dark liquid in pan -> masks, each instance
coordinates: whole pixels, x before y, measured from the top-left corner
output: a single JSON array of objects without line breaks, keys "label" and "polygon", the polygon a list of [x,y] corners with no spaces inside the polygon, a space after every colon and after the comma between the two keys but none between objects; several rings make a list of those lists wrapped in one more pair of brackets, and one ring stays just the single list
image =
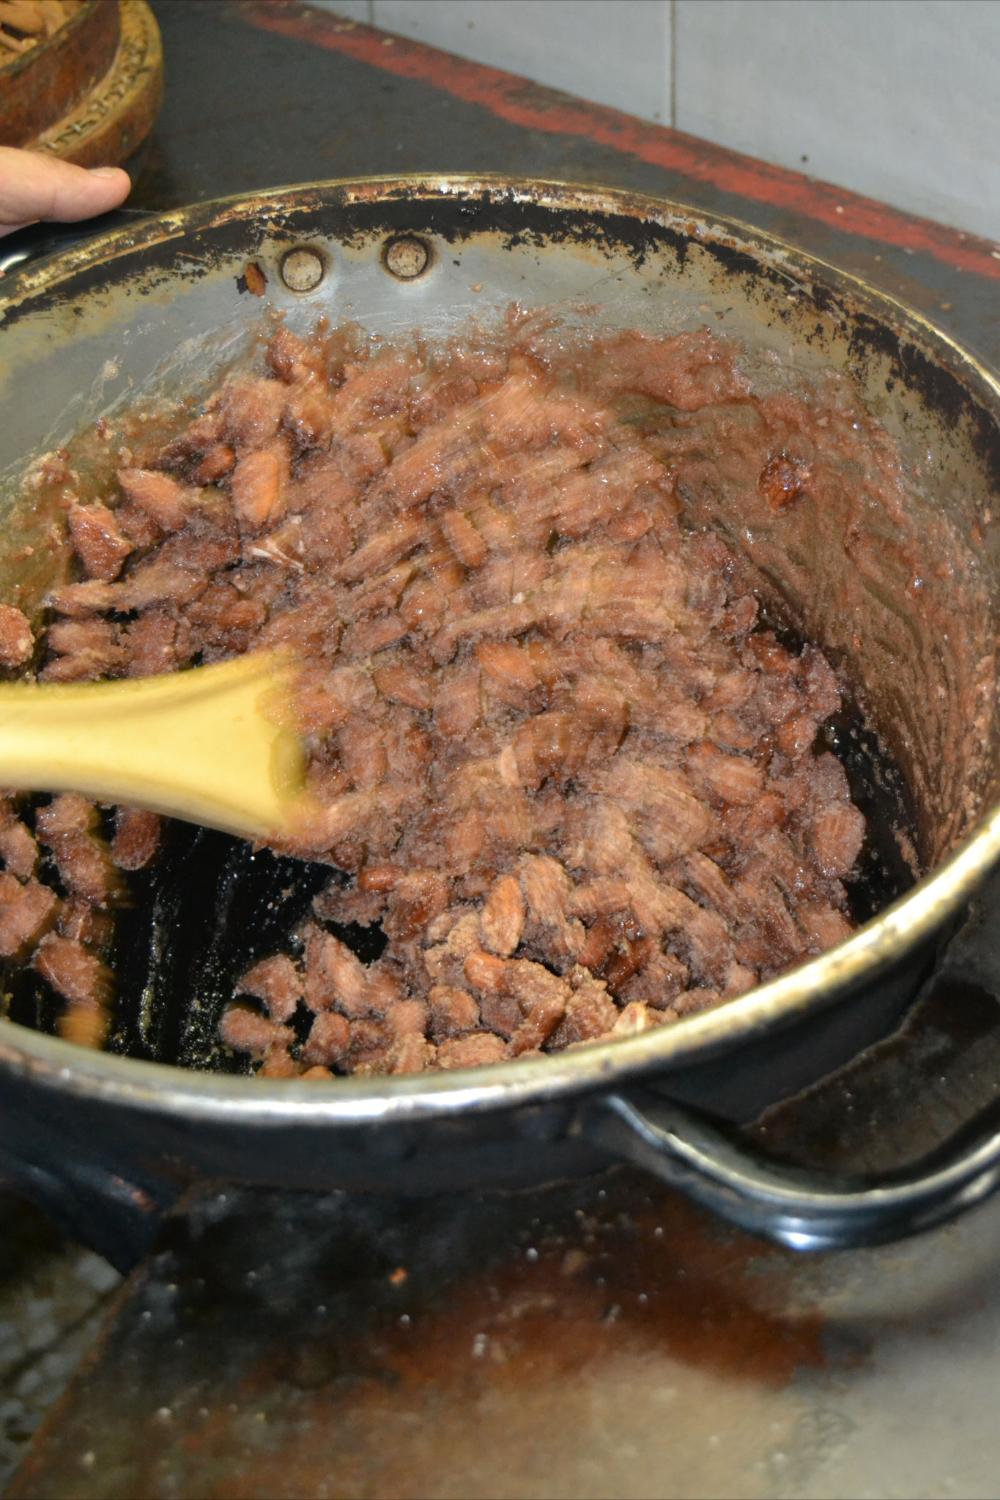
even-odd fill
[{"label": "dark liquid in pan", "polygon": [[[246,1059],[233,1056],[218,1040],[218,1023],[237,981],[253,963],[273,953],[295,951],[293,934],[332,875],[329,867],[272,855],[226,835],[172,822],[161,854],[149,870],[128,878],[133,903],[116,914],[115,936],[109,961],[117,979],[115,1022],[108,1050],[143,1059],[201,1069],[241,1073],[251,1071]],[[853,800],[866,817],[867,834],[853,879],[846,883],[852,920],[860,926],[912,886],[914,878],[900,850],[899,833],[912,837],[913,823],[906,787],[856,707],[848,706],[825,723],[820,732],[821,746],[837,755],[848,775]],[[11,1020],[52,1033],[62,1005],[36,973],[22,969],[6,974]],[[366,963],[378,957],[387,943],[381,928],[325,924]]]}]

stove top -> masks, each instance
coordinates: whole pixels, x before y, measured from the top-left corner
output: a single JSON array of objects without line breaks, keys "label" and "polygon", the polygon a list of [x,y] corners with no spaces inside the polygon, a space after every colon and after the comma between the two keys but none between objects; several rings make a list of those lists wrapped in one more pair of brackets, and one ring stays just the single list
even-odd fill
[{"label": "stove top", "polygon": [[[69,1395],[53,1410],[7,1492],[11,1500],[46,1497],[303,1496],[823,1496],[994,1495],[1000,1445],[992,1430],[993,1371],[1000,1333],[1000,1199],[985,1204],[951,1227],[885,1249],[802,1257],[727,1228],[637,1173],[619,1172],[523,1194],[454,1195],[409,1202],[343,1193],[320,1197],[242,1190],[203,1190],[172,1212],[152,1253],[120,1292]],[[752,1129],[771,1150],[814,1167],[881,1171],[921,1155],[993,1097],[1000,1064],[999,954],[990,917],[1000,896],[995,878],[903,1032]],[[22,1356],[7,1363],[7,1462],[15,1455],[15,1438],[78,1356],[116,1279],[95,1256],[58,1247],[31,1221],[5,1247],[6,1289],[0,1305],[0,1355],[19,1339]]]}]

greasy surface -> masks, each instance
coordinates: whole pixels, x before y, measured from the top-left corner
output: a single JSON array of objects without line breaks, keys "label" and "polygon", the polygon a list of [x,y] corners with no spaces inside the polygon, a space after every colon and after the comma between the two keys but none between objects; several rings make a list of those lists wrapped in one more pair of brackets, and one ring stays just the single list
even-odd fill
[{"label": "greasy surface", "polygon": [[[731,551],[715,536],[681,529],[681,495],[726,484],[778,513],[794,506],[832,512],[841,489],[864,488],[869,505],[897,517],[906,506],[898,459],[843,385],[761,396],[739,367],[740,347],[707,334],[568,337],[544,315],[512,314],[502,335],[466,335],[435,355],[408,343],[370,345],[347,331],[306,341],[279,326],[256,372],[234,374],[191,415],[189,402],[151,438],[141,418],[103,419],[79,452],[103,448],[114,479],[87,479],[75,446],[42,464],[46,484],[57,488],[83,578],[55,590],[38,666],[45,681],[164,672],[265,647],[289,648],[303,667],[295,714],[308,746],[316,812],[297,847],[354,877],[321,894],[291,960],[268,954],[239,987],[256,1002],[230,1007],[221,1026],[226,1043],[263,1061],[266,1072],[406,1072],[484,1063],[638,1031],[730,998],[848,935],[845,889],[865,835],[844,771],[816,735],[842,703],[831,669],[817,649],[789,650],[758,624],[758,604]],[[10,810],[6,883],[0,891],[0,952],[26,961],[68,1002],[59,1030],[96,1043],[109,998],[106,910],[127,900],[118,869],[139,869],[155,854],[157,820],[122,814],[110,849],[82,800],[63,796],[37,809],[32,824],[68,898],[92,914],[70,929],[31,860],[31,835]],[[343,927],[381,923],[389,947],[366,968],[343,943]],[[16,663],[25,625],[8,609],[0,647]]]},{"label": "greasy surface", "polygon": [[[992,1376],[1000,1335],[995,1268],[1000,1239],[1000,1205],[994,1201],[950,1229],[885,1250],[812,1258],[770,1248],[719,1226],[649,1181],[622,1174],[512,1197],[472,1195],[407,1205],[345,1195],[319,1199],[210,1191],[167,1230],[160,1252],[138,1273],[96,1356],[53,1416],[10,1490],[11,1497],[341,1497],[685,1497],[870,1497],[995,1495]],[[848,1077],[832,1081],[755,1131],[760,1140],[816,1167],[886,1168],[928,1148],[992,1093],[1000,1055],[996,1003],[981,986],[996,981],[980,915],[912,1030]]]}]

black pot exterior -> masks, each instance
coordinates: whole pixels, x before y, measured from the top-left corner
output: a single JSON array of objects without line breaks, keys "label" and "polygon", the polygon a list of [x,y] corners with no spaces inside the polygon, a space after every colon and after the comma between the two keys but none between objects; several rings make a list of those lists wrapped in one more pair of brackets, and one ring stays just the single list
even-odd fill
[{"label": "black pot exterior", "polygon": [[[319,1192],[342,1190],[417,1196],[472,1189],[524,1189],[600,1171],[621,1158],[590,1124],[595,1100],[629,1096],[620,1081],[573,1098],[409,1121],[388,1117],[348,1126],[247,1120],[199,1122],[177,1112],[166,1097],[162,1109],[133,1108],[101,1098],[69,1095],[24,1076],[7,1076],[0,1097],[0,1175],[52,1214],[66,1231],[127,1269],[152,1240],[162,1215],[188,1188],[217,1181]],[[740,1124],[814,1083],[890,1033],[899,1024],[933,962],[936,944],[928,943],[905,958],[875,986],[741,1049],[737,1062],[729,1055],[645,1078],[646,1092],[693,1107],[710,1119]]]},{"label": "black pot exterior", "polygon": [[[156,387],[165,374],[181,385],[249,345],[261,308],[239,288],[248,256],[264,268],[278,308],[296,326],[338,309],[347,294],[368,298],[373,331],[393,330],[422,318],[446,337],[469,316],[445,280],[461,259],[464,281],[487,288],[483,315],[523,296],[531,306],[590,294],[597,266],[608,289],[605,310],[627,327],[670,310],[676,329],[702,325],[710,305],[731,319],[725,326],[766,358],[784,353],[819,371],[827,361],[857,377],[912,444],[950,444],[955,504],[972,504],[997,467],[995,381],[926,325],[845,277],[747,228],[622,194],[541,184],[431,180],[315,185],[165,215],[14,276],[3,316],[5,349],[23,376],[1,388],[9,452],[0,430],[0,482],[27,447],[60,442],[110,403]],[[940,934],[987,872],[1000,849],[1000,822],[994,812],[935,875],[847,944],[714,1013],[606,1047],[404,1087],[315,1085],[315,1104],[273,1082],[227,1079],[186,1090],[177,1071],[115,1058],[94,1060],[0,1021],[0,1173],[58,1208],[92,1244],[140,1243],[166,1202],[191,1184],[214,1179],[322,1191],[339,1188],[418,1194],[475,1187],[524,1187],[598,1169],[625,1155],[654,1166],[667,1134],[624,1122],[632,1091],[679,1102],[717,1121],[744,1122],[839,1067],[896,1027],[929,969]],[[426,281],[395,283],[379,268],[384,237],[406,232],[438,237],[449,253],[430,257]],[[281,286],[281,266],[289,247],[312,244],[331,273],[311,303]],[[218,330],[217,345],[192,340],[183,360],[178,353],[195,328]],[[769,1201],[764,1171],[745,1190],[758,1206]],[[31,587],[44,593],[47,555],[38,549]],[[599,1101],[624,1106],[614,1130],[605,1129]],[[731,1182],[714,1206],[741,1220]]]}]

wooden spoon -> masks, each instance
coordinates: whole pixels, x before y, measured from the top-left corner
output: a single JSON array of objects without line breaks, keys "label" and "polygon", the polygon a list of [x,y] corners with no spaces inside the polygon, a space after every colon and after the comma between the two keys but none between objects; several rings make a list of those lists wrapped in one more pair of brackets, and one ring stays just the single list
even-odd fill
[{"label": "wooden spoon", "polygon": [[290,658],[277,653],[254,653],[229,662],[149,678],[75,684],[0,684],[0,786],[14,790],[75,791],[105,802],[136,806],[252,839],[280,838],[301,831],[311,808],[304,791],[305,756],[300,740],[288,726],[294,671]]}]

